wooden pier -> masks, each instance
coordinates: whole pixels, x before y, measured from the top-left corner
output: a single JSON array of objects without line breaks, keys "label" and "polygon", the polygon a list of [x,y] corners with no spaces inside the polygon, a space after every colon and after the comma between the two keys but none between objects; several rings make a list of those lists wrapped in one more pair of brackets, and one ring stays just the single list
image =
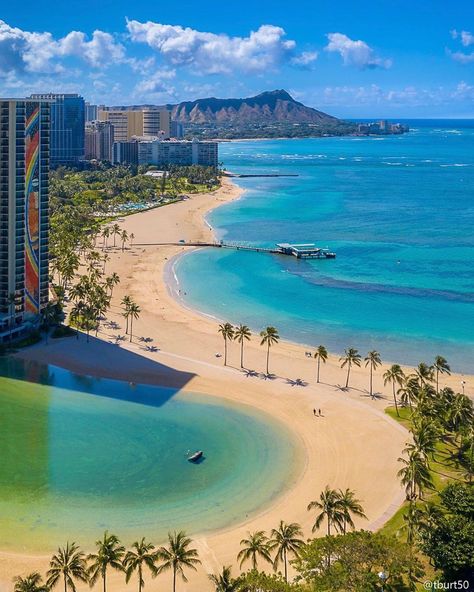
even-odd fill
[{"label": "wooden pier", "polygon": [[220,248],[230,249],[242,251],[247,251],[280,255],[293,256],[299,259],[332,259],[336,258],[336,254],[325,248],[318,247],[313,243],[296,244],[286,243],[279,243],[274,248],[268,247],[260,247],[250,244],[243,243],[222,241],[218,242],[187,242],[183,240],[178,242],[156,243],[135,243],[136,246],[170,246]]}]

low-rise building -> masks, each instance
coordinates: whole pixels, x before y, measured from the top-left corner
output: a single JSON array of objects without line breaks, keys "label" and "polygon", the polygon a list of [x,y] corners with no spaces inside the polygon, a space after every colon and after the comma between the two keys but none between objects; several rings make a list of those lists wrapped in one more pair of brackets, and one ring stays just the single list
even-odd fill
[{"label": "low-rise building", "polygon": [[[155,137],[148,138],[144,137],[135,137],[129,142],[115,142],[114,147],[114,164],[126,163],[143,165],[170,166],[186,166],[197,165],[218,168],[218,143],[213,141],[200,141],[196,139],[191,141],[179,140],[165,140]],[[136,162],[130,160],[132,154],[136,156]],[[125,148],[125,144],[130,145],[129,149]],[[120,144],[116,149],[116,144]]]}]

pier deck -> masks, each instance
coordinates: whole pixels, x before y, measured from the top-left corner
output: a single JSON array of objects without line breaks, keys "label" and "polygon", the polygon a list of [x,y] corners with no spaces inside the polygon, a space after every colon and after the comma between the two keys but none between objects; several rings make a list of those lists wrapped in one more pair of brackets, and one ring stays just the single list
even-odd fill
[{"label": "pier deck", "polygon": [[205,247],[222,248],[238,250],[265,253],[281,255],[293,256],[299,259],[332,259],[336,258],[336,254],[328,249],[318,247],[311,243],[298,244],[282,243],[277,244],[274,248],[268,247],[259,247],[254,245],[242,243],[221,241],[219,242],[187,242],[183,240],[178,242],[135,243],[136,246],[171,246],[194,247]]}]

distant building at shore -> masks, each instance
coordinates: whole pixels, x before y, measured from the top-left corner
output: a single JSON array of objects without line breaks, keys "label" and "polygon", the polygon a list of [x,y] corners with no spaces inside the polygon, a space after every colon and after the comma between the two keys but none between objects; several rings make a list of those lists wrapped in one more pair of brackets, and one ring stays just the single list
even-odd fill
[{"label": "distant building at shore", "polygon": [[218,168],[218,143],[213,141],[185,140],[165,140],[158,138],[137,137],[128,142],[114,142],[114,164],[127,164],[168,166],[172,165],[183,166],[197,165]]},{"label": "distant building at shore", "polygon": [[49,285],[49,180],[50,142],[50,119],[51,101],[31,99],[0,99],[0,317],[0,343],[18,337],[27,330],[37,326],[42,310],[48,301]]},{"label": "distant building at shore", "polygon": [[409,126],[398,123],[391,123],[386,120],[381,120],[377,122],[359,123],[357,129],[358,133],[362,135],[383,135],[400,134],[405,133],[409,131]]},{"label": "distant building at shore", "polygon": [[158,136],[162,135],[165,138],[169,138],[171,134],[171,113],[166,107],[125,107],[104,107],[98,111],[98,119],[101,121],[109,121],[114,127],[115,140],[119,142],[130,141],[133,136]]}]

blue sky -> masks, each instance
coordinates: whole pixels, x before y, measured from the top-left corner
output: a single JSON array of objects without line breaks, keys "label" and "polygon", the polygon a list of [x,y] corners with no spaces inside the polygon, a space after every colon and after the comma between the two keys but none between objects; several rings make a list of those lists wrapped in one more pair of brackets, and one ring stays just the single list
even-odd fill
[{"label": "blue sky", "polygon": [[23,2],[3,2],[0,11],[0,96],[17,96],[46,91],[79,92],[90,102],[113,104],[176,102],[209,96],[242,97],[277,88],[284,88],[305,103],[340,117],[474,117],[474,2],[470,0],[348,0],[239,0],[238,4],[212,0],[169,2],[158,0],[80,0],[23,0]]}]

